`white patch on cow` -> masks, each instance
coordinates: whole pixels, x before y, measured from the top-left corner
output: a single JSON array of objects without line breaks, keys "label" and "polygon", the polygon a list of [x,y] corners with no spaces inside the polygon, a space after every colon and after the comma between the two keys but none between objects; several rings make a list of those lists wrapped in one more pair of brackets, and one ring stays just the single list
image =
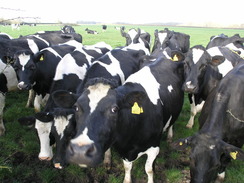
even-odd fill
[{"label": "white patch on cow", "polygon": [[199,60],[203,54],[204,52],[204,50],[195,48],[193,50],[192,48],[193,61],[195,65]]},{"label": "white patch on cow", "polygon": [[96,85],[89,86],[88,89],[90,92],[88,95],[89,100],[90,114],[95,110],[100,100],[106,96],[107,96],[108,90],[109,92],[110,87],[109,85],[105,85],[101,83],[97,83]]},{"label": "white patch on cow", "polygon": [[[146,66],[142,68],[142,69],[135,73],[129,76],[125,83],[130,83],[128,82],[135,83],[139,83],[145,90],[151,102],[155,105],[157,105],[157,101],[160,99],[159,92],[160,85],[155,78],[151,72],[149,67]],[[145,79],[146,77],[146,81]]]},{"label": "white patch on cow", "polygon": [[112,76],[117,76],[117,74],[120,78],[122,84],[123,83],[125,82],[125,77],[123,72],[120,66],[120,62],[110,53],[112,52],[108,52],[107,55],[112,63],[108,65],[108,64],[103,63],[99,61],[96,61],[92,63],[95,64],[99,64],[105,68]]},{"label": "white patch on cow", "polygon": [[23,72],[25,68],[24,68],[26,64],[27,64],[30,59],[30,55],[25,55],[24,53],[22,54],[21,54],[18,56],[20,64],[22,66],[22,70]]},{"label": "white patch on cow", "polygon": [[134,29],[130,29],[132,30],[129,30],[128,35],[129,33],[129,37],[133,40],[136,36],[138,32]]},{"label": "white patch on cow", "polygon": [[77,144],[79,146],[88,145],[94,143],[94,141],[89,138],[87,134],[88,134],[88,130],[86,127],[81,134],[82,135],[80,135],[77,137],[71,140],[72,145],[73,144]]},{"label": "white patch on cow", "polygon": [[96,48],[106,48],[110,50],[114,49],[111,47],[111,46],[104,42],[99,42],[93,45],[92,46]]},{"label": "white patch on cow", "polygon": [[207,51],[210,55],[211,57],[216,56],[218,55],[223,56],[223,55],[219,49],[218,47],[213,47],[208,49],[207,50]]},{"label": "white patch on cow", "polygon": [[94,58],[94,57],[88,54],[84,51],[82,47],[79,47],[78,49],[77,47],[75,51],[78,51],[85,55],[86,58],[90,66],[92,63],[91,63]]},{"label": "white patch on cow", "polygon": [[231,70],[233,69],[233,65],[232,64],[229,60],[225,59],[225,60],[222,64],[218,65],[219,74],[220,73],[221,73],[223,77]]},{"label": "white patch on cow", "polygon": [[40,51],[39,50],[39,49],[37,45],[34,41],[35,40],[29,39],[27,39],[27,44],[28,42],[29,47],[34,54],[35,54]]},{"label": "white patch on cow", "polygon": [[60,139],[62,139],[64,134],[64,131],[69,123],[69,121],[72,117],[73,115],[71,114],[66,117],[62,116],[57,116],[59,117],[54,118],[54,125],[56,128],[56,130],[58,134],[60,137]]},{"label": "white patch on cow", "polygon": [[164,57],[165,55],[167,59],[172,59],[171,56],[169,56],[167,52],[166,51],[166,50],[163,51]]},{"label": "white patch on cow", "polygon": [[164,127],[163,130],[163,132],[165,132],[169,126],[172,118],[172,115],[171,115]]},{"label": "white patch on cow", "polygon": [[83,44],[75,40],[70,40],[64,43],[58,44],[59,45],[66,45],[75,46],[73,47],[77,48],[83,47]]},{"label": "white patch on cow", "polygon": [[209,149],[213,150],[215,147],[215,145],[211,145],[210,144]]},{"label": "white patch on cow", "polygon": [[53,156],[52,147],[50,145],[50,140],[49,136],[51,131],[52,121],[50,122],[45,122],[45,123],[40,121],[36,119],[35,128],[37,129],[38,135],[40,142],[40,149],[39,158],[52,158]]},{"label": "white patch on cow", "polygon": [[162,45],[167,36],[167,32],[161,33],[159,31],[158,36],[159,40],[161,45]]},{"label": "white patch on cow", "polygon": [[48,41],[47,41],[39,36],[40,35],[33,35],[34,37],[42,41],[48,46],[49,46],[49,45]]},{"label": "white patch on cow", "polygon": [[43,49],[40,51],[45,51],[46,50],[53,54],[55,56],[60,58],[61,59],[62,58],[58,52],[57,54],[57,50],[56,52],[53,48],[50,47],[48,47]]},{"label": "white patch on cow", "polygon": [[136,51],[143,50],[144,51],[146,55],[150,55],[150,54],[149,50],[144,46],[146,45],[139,43],[135,43],[137,44],[131,44],[127,46],[122,49],[123,51],[132,50],[130,49],[134,50],[138,50]]},{"label": "white patch on cow", "polygon": [[78,76],[80,80],[83,80],[86,73],[88,67],[87,64],[82,65],[84,66],[79,66],[77,65],[75,60],[72,56],[71,54],[66,54],[61,60],[58,64],[56,70],[55,76],[54,77],[54,81],[61,80],[63,79],[64,75],[74,74]]},{"label": "white patch on cow", "polygon": [[225,172],[221,172],[223,173],[218,174],[218,180],[222,180],[222,182],[225,178]]},{"label": "white patch on cow", "polygon": [[240,55],[242,57],[244,57],[244,50],[242,48],[238,48],[232,43],[228,44],[224,47],[227,47],[232,50],[235,51],[240,51],[241,52]]},{"label": "white patch on cow", "polygon": [[169,85],[167,88],[170,93],[171,93],[173,89],[172,85]]}]

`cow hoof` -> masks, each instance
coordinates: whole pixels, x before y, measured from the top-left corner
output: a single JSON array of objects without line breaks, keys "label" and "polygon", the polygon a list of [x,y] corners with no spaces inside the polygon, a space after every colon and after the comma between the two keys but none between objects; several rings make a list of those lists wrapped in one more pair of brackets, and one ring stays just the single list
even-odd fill
[{"label": "cow hoof", "polygon": [[6,135],[5,134],[5,129],[1,128],[0,129],[0,136]]},{"label": "cow hoof", "polygon": [[61,163],[56,163],[55,162],[54,167],[58,169],[63,169],[63,167],[59,164]]},{"label": "cow hoof", "polygon": [[50,157],[39,157],[39,160],[44,161],[51,161],[52,158]]},{"label": "cow hoof", "polygon": [[186,126],[187,128],[192,129],[192,125],[191,124],[187,124]]}]

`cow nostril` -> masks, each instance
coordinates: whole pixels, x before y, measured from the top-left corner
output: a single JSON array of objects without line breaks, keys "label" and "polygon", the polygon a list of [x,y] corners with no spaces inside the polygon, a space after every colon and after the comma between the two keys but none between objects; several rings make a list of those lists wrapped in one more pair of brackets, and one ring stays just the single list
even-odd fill
[{"label": "cow nostril", "polygon": [[86,152],[86,156],[91,157],[96,153],[96,149],[94,145],[92,144],[91,146],[90,144]]}]

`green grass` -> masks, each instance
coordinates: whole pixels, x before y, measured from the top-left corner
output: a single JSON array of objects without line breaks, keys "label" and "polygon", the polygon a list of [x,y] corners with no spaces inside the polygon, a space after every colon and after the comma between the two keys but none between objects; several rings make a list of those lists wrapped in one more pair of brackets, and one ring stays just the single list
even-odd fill
[{"label": "green grass", "polygon": [[[4,112],[5,126],[7,130],[6,135],[0,138],[0,183],[7,183],[11,182],[18,183],[27,183],[32,182],[39,183],[56,183],[60,182],[73,183],[79,182],[86,183],[95,182],[104,183],[102,182],[114,183],[123,182],[124,172],[122,161],[116,152],[112,151],[112,170],[107,170],[101,165],[96,168],[89,168],[87,169],[81,168],[76,165],[71,165],[62,170],[58,170],[53,167],[52,162],[42,162],[38,160],[39,146],[38,138],[34,127],[25,127],[20,125],[17,120],[18,118],[34,114],[33,108],[25,108],[28,92],[18,91],[7,94],[6,106]],[[184,176],[181,172],[190,169],[182,163],[183,160],[187,161],[187,154],[178,152],[172,150],[165,141],[166,134],[164,134],[162,140],[160,153],[155,163],[155,182],[181,183]],[[95,44],[101,40],[111,45],[113,48],[125,45],[125,39],[120,35],[120,31],[115,30],[113,25],[108,25],[107,32],[102,32],[101,25],[80,25],[73,28],[83,36],[83,45]],[[183,32],[191,36],[190,40],[191,46],[198,44],[206,46],[209,41],[211,36],[223,33],[231,36],[238,33],[244,38],[244,30],[232,29],[222,29],[179,27],[167,27],[171,30],[179,32]],[[189,118],[190,110],[187,96],[186,95],[184,106],[181,114],[174,127],[174,140],[192,135],[198,128],[197,119],[193,129],[187,129],[185,126]],[[244,182],[244,169],[243,162],[239,161],[234,161],[227,168],[225,183],[239,183]],[[16,39],[20,35],[26,35],[45,30],[60,30],[61,26],[52,26],[37,26],[36,27],[22,26],[19,31],[12,31],[10,27],[6,27],[0,26],[0,32],[6,32]],[[146,158],[142,156],[135,164],[132,173],[133,177],[133,181],[137,183],[146,182],[147,178],[144,169],[144,165]],[[154,31],[156,29],[161,30],[165,28],[164,26],[139,26],[127,25],[126,30],[137,26],[150,33],[152,37],[152,43],[153,45]],[[90,35],[85,32],[85,28],[97,30],[100,34],[96,35]]]}]

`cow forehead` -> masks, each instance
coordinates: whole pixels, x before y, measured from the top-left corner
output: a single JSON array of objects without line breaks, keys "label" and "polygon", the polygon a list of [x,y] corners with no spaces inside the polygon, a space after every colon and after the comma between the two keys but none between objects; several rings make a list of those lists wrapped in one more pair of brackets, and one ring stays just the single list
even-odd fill
[{"label": "cow forehead", "polygon": [[99,102],[100,101],[105,97],[106,97],[110,88],[111,88],[110,85],[106,85],[101,83],[97,83],[97,84],[90,86],[87,88],[89,90],[89,94],[88,95],[89,101],[90,113],[92,113],[96,108]]},{"label": "cow forehead", "polygon": [[23,53],[24,54],[20,54],[18,57],[20,64],[20,65],[24,67],[28,62],[30,59],[30,55],[27,55]]},{"label": "cow forehead", "polygon": [[204,50],[196,48],[194,48],[192,49],[193,61],[195,65],[198,61],[199,61],[202,56],[204,52]]},{"label": "cow forehead", "polygon": [[158,33],[158,37],[159,37],[160,44],[164,44],[163,43],[167,36],[167,32],[163,32],[165,33]]},{"label": "cow forehead", "polygon": [[128,33],[130,37],[130,38],[134,39],[137,34],[137,31],[135,29],[131,29]]}]

